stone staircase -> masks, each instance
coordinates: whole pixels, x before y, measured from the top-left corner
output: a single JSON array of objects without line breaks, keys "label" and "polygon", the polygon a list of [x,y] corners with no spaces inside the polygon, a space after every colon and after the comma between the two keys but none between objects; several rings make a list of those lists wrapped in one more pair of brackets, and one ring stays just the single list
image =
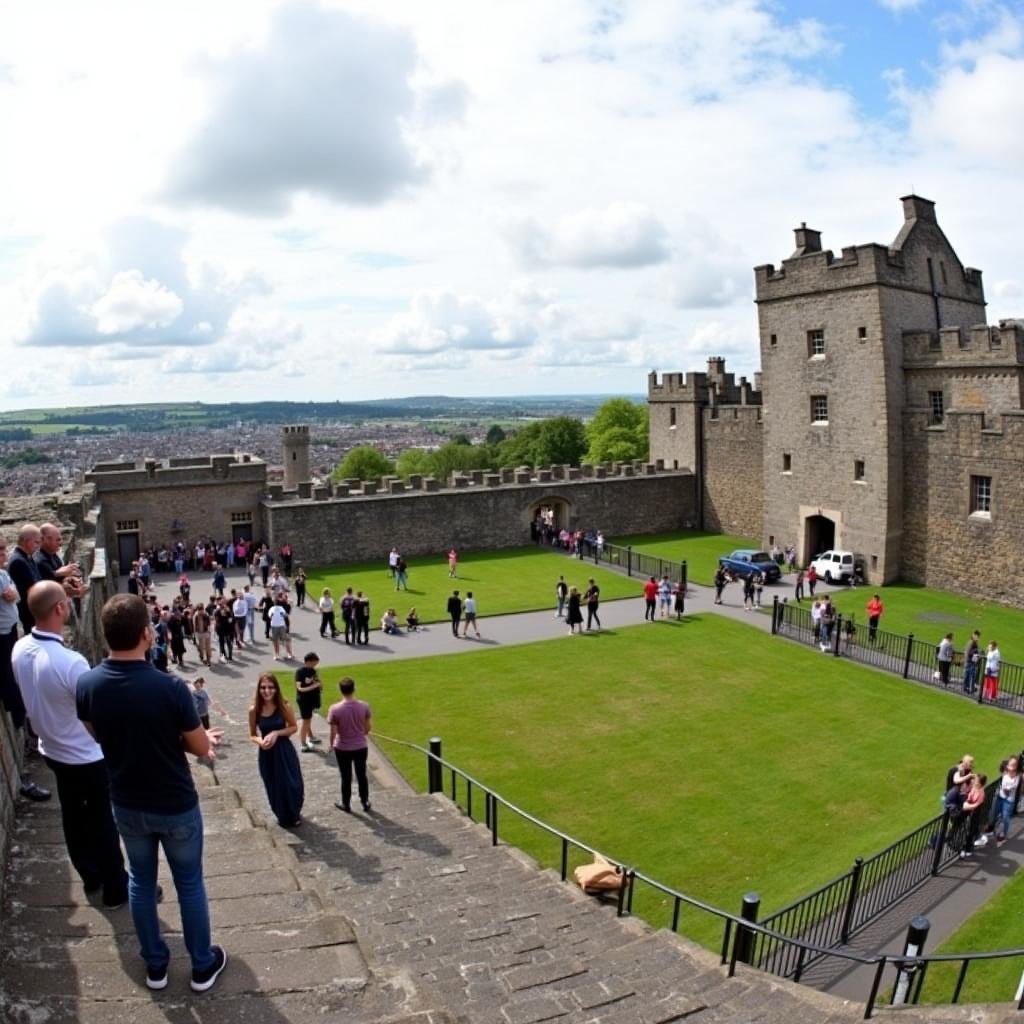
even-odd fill
[{"label": "stone staircase", "polygon": [[[489,833],[462,816],[444,797],[419,797],[375,772],[372,814],[345,815],[333,807],[338,777],[332,758],[319,753],[302,755],[307,793],[303,827],[287,833],[269,819],[252,749],[233,725],[215,772],[196,768],[207,831],[205,866],[215,937],[229,952],[230,966],[210,994],[190,993],[173,885],[163,876],[167,899],[161,910],[173,956],[169,988],[157,994],[146,990],[128,909],[106,913],[89,903],[65,857],[56,803],[20,805],[0,937],[0,1022],[12,1024],[287,1024],[316,1020],[366,1024],[527,1024],[552,1020],[568,1024],[666,1024],[671,1021],[800,1024],[837,1024],[861,1019],[864,1008],[746,969],[730,980],[714,955],[666,931],[655,931],[582,894],[510,847],[491,847]],[[906,1023],[1020,1021],[1005,1006],[898,1010]]]}]

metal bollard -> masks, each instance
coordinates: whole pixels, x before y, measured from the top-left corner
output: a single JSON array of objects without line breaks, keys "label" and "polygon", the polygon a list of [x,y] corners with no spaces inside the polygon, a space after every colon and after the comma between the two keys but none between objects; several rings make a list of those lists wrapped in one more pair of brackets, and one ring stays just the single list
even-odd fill
[{"label": "metal bollard", "polygon": [[438,759],[442,757],[442,740],[438,737],[432,737],[429,741],[430,756],[428,758],[428,793],[434,794],[443,790],[442,765]]},{"label": "metal bollard", "polygon": [[[908,958],[913,958],[922,955],[930,926],[930,922],[926,917],[917,916],[909,923],[903,955]],[[897,973],[897,978],[892,1000],[892,1005],[905,1005],[907,1000],[916,970],[914,965],[901,968]]]},{"label": "metal bollard", "polygon": [[[752,963],[754,940],[754,933],[742,926],[738,926],[735,941],[735,957],[736,961],[748,964]],[[759,911],[760,897],[758,893],[752,892],[744,895],[740,915],[744,920],[756,923]]]}]

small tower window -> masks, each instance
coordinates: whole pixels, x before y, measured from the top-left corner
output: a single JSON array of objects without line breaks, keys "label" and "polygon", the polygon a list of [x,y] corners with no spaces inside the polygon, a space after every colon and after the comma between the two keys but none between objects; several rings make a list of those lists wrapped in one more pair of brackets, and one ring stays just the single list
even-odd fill
[{"label": "small tower window", "polygon": [[866,341],[867,337],[867,326],[859,326],[858,329],[858,341]]},{"label": "small tower window", "polygon": [[770,336],[770,347],[777,347],[777,335],[773,333]]},{"label": "small tower window", "polygon": [[672,406],[670,409],[670,428],[675,428],[677,424],[677,414],[676,407]]},{"label": "small tower window", "polygon": [[823,329],[815,329],[808,332],[807,336],[808,340],[808,351],[810,357],[824,356],[825,352],[825,333]]},{"label": "small tower window", "polygon": [[865,480],[865,464],[864,460],[855,460],[854,465],[854,477],[855,481],[862,482]]},{"label": "small tower window", "polygon": [[829,419],[828,400],[828,396],[822,395],[815,395],[811,397],[811,407],[812,423],[821,424],[827,424]]},{"label": "small tower window", "polygon": [[971,514],[987,516],[991,514],[992,490],[992,478],[988,476],[971,476]]},{"label": "small tower window", "polygon": [[297,452],[293,451],[292,453],[292,457],[293,461],[297,461]]},{"label": "small tower window", "polygon": [[941,390],[928,391],[929,407],[929,422],[932,424],[942,424],[944,417],[944,396]]},{"label": "small tower window", "polygon": [[783,453],[783,462],[782,473],[790,473],[792,470],[792,457],[790,453]]}]

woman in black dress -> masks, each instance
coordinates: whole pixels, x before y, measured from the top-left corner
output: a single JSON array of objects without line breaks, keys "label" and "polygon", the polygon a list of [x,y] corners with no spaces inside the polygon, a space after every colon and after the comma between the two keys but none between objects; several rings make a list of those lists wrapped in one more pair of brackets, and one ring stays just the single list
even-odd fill
[{"label": "woman in black dress", "polygon": [[295,715],[281,693],[279,684],[274,674],[269,672],[260,675],[253,706],[249,709],[249,724],[250,740],[259,747],[258,760],[260,774],[265,786],[270,805],[279,824],[287,829],[301,824],[301,811],[304,799],[304,785],[297,755],[290,737],[298,730]]},{"label": "woman in black dress", "polygon": [[306,576],[301,566],[297,571],[293,580],[296,596],[296,607],[304,607],[306,595]]},{"label": "woman in black dress", "polygon": [[575,634],[577,625],[580,626],[582,632],[583,617],[581,607],[581,598],[578,590],[574,586],[569,588],[567,618],[566,620],[569,627],[569,635]]}]

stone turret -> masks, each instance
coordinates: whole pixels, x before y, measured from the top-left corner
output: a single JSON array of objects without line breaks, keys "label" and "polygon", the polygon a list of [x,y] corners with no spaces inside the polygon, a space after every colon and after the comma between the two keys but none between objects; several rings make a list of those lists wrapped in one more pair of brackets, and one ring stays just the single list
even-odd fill
[{"label": "stone turret", "polygon": [[299,484],[310,480],[310,441],[308,425],[289,425],[282,428],[283,463],[284,467],[284,490],[296,490]]}]

